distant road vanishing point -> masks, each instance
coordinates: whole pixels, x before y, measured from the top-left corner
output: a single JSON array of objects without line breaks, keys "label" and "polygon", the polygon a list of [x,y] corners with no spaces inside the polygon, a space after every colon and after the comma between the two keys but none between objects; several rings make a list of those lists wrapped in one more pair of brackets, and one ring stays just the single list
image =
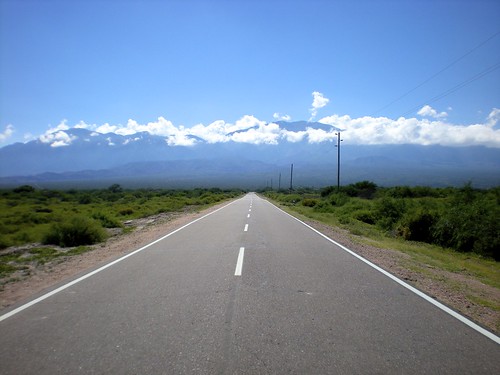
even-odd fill
[{"label": "distant road vanishing point", "polygon": [[361,374],[500,374],[500,346],[498,337],[434,303],[410,287],[373,266],[254,194],[250,193],[138,250],[24,304],[4,310],[0,319],[0,374]]}]

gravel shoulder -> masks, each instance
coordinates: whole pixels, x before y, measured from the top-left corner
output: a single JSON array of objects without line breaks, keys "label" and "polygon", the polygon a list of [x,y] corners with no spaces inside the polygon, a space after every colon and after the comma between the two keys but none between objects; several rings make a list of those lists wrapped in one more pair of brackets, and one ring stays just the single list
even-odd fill
[{"label": "gravel shoulder", "polygon": [[[194,220],[227,204],[226,202],[201,211],[188,210],[182,212],[162,214],[127,223],[135,229],[124,233],[115,233],[106,242],[93,246],[92,250],[77,256],[61,257],[41,265],[33,265],[26,269],[0,281],[0,310],[15,304],[21,304],[33,296],[90,270],[98,267],[148,244]],[[468,275],[430,268],[421,273],[408,267],[410,260],[408,255],[394,250],[382,249],[362,243],[347,231],[309,220],[305,223],[401,279],[473,320],[484,327],[498,334],[500,330],[500,313],[492,308],[477,304],[470,297],[469,291],[474,290],[476,295],[480,295],[486,300],[500,304],[500,290],[482,283]]]}]

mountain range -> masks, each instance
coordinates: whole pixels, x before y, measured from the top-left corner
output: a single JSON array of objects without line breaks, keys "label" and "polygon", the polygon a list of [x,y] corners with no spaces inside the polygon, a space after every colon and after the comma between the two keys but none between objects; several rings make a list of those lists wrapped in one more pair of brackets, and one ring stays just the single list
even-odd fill
[{"label": "mountain range", "polygon": [[[278,142],[256,144],[231,141],[212,143],[198,137],[189,135],[190,146],[169,145],[165,136],[155,135],[146,132],[123,135],[112,133],[104,134],[82,128],[71,128],[51,138],[52,142],[42,138],[25,143],[17,143],[0,148],[0,187],[9,187],[28,184],[44,187],[104,187],[116,182],[131,187],[183,187],[204,186],[235,187],[254,189],[266,187],[286,188],[290,187],[291,164],[294,164],[293,186],[316,186],[335,185],[337,181],[337,157],[336,138],[332,135],[339,130],[329,125],[302,121],[298,122],[278,122],[280,129],[297,134],[313,129],[330,135],[329,139],[321,142],[312,142],[306,137],[293,141],[282,138]],[[360,145],[341,143],[341,183],[345,184],[367,179],[383,186],[402,185],[456,186],[470,181],[476,187],[500,186],[500,149],[480,146],[456,147],[409,145]],[[227,135],[250,130],[245,129],[235,131]]]}]

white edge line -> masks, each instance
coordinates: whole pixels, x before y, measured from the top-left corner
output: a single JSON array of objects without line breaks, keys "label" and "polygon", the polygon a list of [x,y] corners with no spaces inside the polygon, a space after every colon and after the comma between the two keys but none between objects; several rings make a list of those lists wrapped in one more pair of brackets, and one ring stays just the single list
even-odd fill
[{"label": "white edge line", "polygon": [[190,222],[179,228],[156,240],[105,265],[68,283],[61,286],[19,307],[5,314],[0,316],[0,322],[32,306],[86,279],[118,263],[127,258],[136,254],[174,234],[195,223],[217,212],[238,201],[240,199],[237,199],[205,215]]},{"label": "white edge line", "polygon": [[339,243],[335,241],[309,225],[285,211],[268,201],[263,199],[277,209],[294,219],[345,251],[352,255],[396,282],[437,307],[470,327],[480,333],[497,343],[500,344],[500,337],[485,329],[443,304],[434,299],[421,291],[406,283],[395,276],[388,272]]},{"label": "white edge line", "polygon": [[234,276],[241,276],[242,272],[242,268],[244,255],[244,247],[240,247],[238,256],[237,261],[235,272]]}]

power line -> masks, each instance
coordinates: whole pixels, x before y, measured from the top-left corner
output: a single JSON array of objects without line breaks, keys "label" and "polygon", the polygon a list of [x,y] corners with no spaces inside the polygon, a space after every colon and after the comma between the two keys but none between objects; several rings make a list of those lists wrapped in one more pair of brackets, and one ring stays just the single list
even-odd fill
[{"label": "power line", "polygon": [[478,49],[495,37],[500,34],[500,30],[499,30],[478,45],[461,56],[452,62],[430,77],[418,85],[397,98],[388,104],[374,112],[372,115],[372,117],[383,110],[402,99],[419,88],[427,83],[466,57],[471,54]]},{"label": "power line", "polygon": [[441,99],[457,91],[467,85],[500,68],[500,62],[499,62],[485,69],[479,73],[474,76],[442,93],[435,96],[424,103],[414,107],[410,110],[397,117],[404,117],[425,105],[432,103]]}]

